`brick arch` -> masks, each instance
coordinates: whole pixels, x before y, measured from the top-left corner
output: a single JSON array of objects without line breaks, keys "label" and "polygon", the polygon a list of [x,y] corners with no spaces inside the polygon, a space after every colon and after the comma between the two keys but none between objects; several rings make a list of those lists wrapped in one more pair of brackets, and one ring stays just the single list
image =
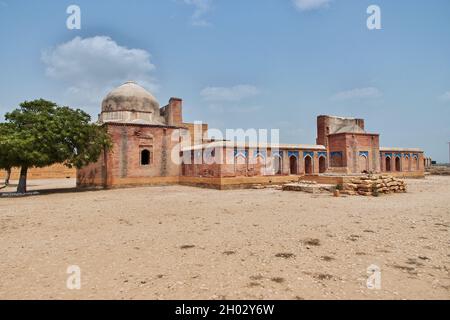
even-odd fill
[{"label": "brick arch", "polygon": [[388,172],[392,171],[391,164],[391,158],[390,156],[386,156],[385,159],[385,171]]},{"label": "brick arch", "polygon": [[274,171],[276,175],[281,175],[282,173],[283,164],[283,160],[281,156],[277,154],[273,156],[273,161]]},{"label": "brick arch", "polygon": [[326,157],[322,155],[320,156],[319,157],[319,173],[323,173],[326,172]]},{"label": "brick arch", "polygon": [[368,158],[366,154],[360,154],[359,157],[358,161],[359,171],[362,172],[368,172],[369,170],[369,162]]},{"label": "brick arch", "polygon": [[407,167],[407,171],[411,171],[411,159],[409,155],[405,155],[404,158],[404,162]]},{"label": "brick arch", "polygon": [[304,173],[307,174],[313,174],[313,160],[311,156],[310,155],[306,155],[304,158]]},{"label": "brick arch", "polygon": [[395,171],[399,172],[402,171],[401,162],[401,158],[398,156],[396,156],[395,159]]},{"label": "brick arch", "polygon": [[242,154],[237,154],[235,157],[235,163],[238,164],[243,165],[241,164],[246,164],[246,156]]},{"label": "brick arch", "polygon": [[290,174],[297,175],[298,173],[298,157],[294,155],[291,155],[289,158],[289,162]]},{"label": "brick arch", "polygon": [[411,171],[417,171],[419,168],[419,164],[418,166],[419,161],[418,160],[418,156],[415,155],[411,157]]}]

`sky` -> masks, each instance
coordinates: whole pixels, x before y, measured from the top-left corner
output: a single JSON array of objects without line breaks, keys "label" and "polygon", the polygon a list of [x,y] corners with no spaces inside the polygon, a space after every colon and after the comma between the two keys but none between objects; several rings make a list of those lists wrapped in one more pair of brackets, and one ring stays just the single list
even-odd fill
[{"label": "sky", "polygon": [[[380,133],[380,145],[388,147],[420,147],[437,162],[449,162],[450,122],[450,0],[370,0],[119,0],[0,0],[0,117],[26,100],[43,98],[86,111],[96,120],[103,97],[113,88],[129,80],[135,80],[155,95],[162,106],[172,97],[183,98],[184,121],[202,121],[217,129],[280,129],[281,143],[315,144],[316,116],[322,114],[365,118],[367,131]],[[69,5],[77,5],[81,12],[81,29],[67,29],[68,10]],[[367,9],[371,4],[380,7],[381,29],[369,30]]]}]

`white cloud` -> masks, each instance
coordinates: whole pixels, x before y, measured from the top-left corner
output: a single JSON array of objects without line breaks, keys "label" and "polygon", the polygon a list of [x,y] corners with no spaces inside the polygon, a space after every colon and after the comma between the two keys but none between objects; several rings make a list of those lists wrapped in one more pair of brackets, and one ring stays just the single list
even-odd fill
[{"label": "white cloud", "polygon": [[330,3],[333,0],[292,0],[297,9],[301,11],[306,11],[319,9],[328,7]]},{"label": "white cloud", "polygon": [[450,102],[450,91],[448,91],[443,94],[444,95],[439,96],[439,99],[444,102]]},{"label": "white cloud", "polygon": [[207,87],[202,90],[199,94],[207,101],[240,101],[246,98],[258,95],[259,91],[255,86],[249,85],[238,85],[231,87]]},{"label": "white cloud", "polygon": [[103,36],[97,36],[89,38],[82,38],[78,37],[43,52],[41,57],[46,66],[46,72],[47,76],[59,81],[68,87],[66,94],[69,101],[87,107],[94,107],[99,108],[101,101],[106,93],[113,88],[128,80],[134,80],[148,89],[153,91],[157,89],[157,85],[152,75],[155,66],[150,62],[150,55],[147,51],[139,49],[129,49],[119,45],[109,37]]},{"label": "white cloud", "polygon": [[184,4],[185,3],[194,7],[195,7],[195,11],[191,17],[191,24],[195,26],[203,27],[208,26],[211,24],[204,18],[207,13],[211,10],[212,0],[184,0]]},{"label": "white cloud", "polygon": [[346,91],[339,92],[332,96],[331,99],[332,100],[338,101],[354,99],[366,99],[377,98],[382,96],[382,94],[380,90],[374,87],[367,87],[365,88],[358,88]]}]

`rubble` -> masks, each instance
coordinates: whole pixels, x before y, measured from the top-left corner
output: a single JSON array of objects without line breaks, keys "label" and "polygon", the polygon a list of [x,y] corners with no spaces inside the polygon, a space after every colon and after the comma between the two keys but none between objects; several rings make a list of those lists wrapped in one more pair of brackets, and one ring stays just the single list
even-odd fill
[{"label": "rubble", "polygon": [[341,194],[352,195],[377,196],[382,194],[399,193],[403,193],[407,191],[406,183],[402,180],[386,175],[370,175],[363,177],[357,177],[353,178],[348,182],[344,183],[342,186]]},{"label": "rubble", "polygon": [[311,193],[316,194],[314,193],[327,192],[334,192],[337,186],[333,185],[323,184],[319,184],[315,182],[306,182],[306,183],[302,181],[301,183],[292,183],[284,184],[282,188],[283,191],[297,191]]}]

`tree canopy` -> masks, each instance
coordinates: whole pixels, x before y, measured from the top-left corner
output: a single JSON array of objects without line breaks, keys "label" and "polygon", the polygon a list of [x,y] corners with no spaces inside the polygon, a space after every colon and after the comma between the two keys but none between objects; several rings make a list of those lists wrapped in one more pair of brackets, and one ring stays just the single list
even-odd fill
[{"label": "tree canopy", "polygon": [[11,148],[12,136],[12,130],[10,124],[6,123],[0,123],[0,169],[9,169],[11,166],[12,159],[11,158],[11,154],[10,150],[13,148]]},{"label": "tree canopy", "polygon": [[92,123],[90,115],[79,109],[74,110],[68,107],[61,107],[50,101],[40,99],[21,103],[19,108],[5,115],[6,122],[0,125],[0,167],[6,168],[11,167],[21,167],[21,180],[25,178],[25,185],[21,187],[21,182],[19,182],[18,192],[26,192],[26,171],[32,167],[43,167],[58,163],[62,163],[67,166],[80,168],[90,163],[97,161],[102,151],[111,147],[111,140],[105,128]]}]

